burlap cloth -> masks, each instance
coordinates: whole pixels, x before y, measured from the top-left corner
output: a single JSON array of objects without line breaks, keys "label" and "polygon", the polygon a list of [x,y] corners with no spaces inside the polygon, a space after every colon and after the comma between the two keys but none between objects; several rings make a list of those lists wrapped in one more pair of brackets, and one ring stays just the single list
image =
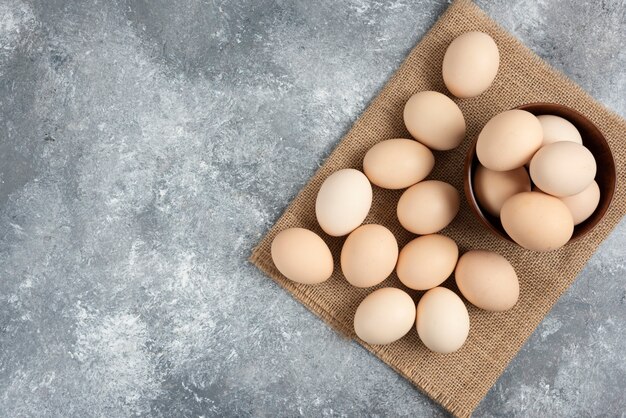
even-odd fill
[{"label": "burlap cloth", "polygon": [[[458,216],[442,233],[454,239],[462,252],[472,249],[488,249],[500,253],[512,263],[520,279],[520,300],[513,310],[502,313],[490,313],[468,305],[471,327],[469,336],[464,346],[456,353],[444,355],[431,352],[420,342],[415,329],[396,343],[384,346],[374,346],[358,342],[456,416],[465,417],[470,415],[562,293],[570,286],[590,257],[626,212],[625,187],[626,121],[602,106],[566,77],[548,65],[492,20],[470,1],[461,0],[453,3],[416,47],[328,158],[254,250],[249,260],[339,332],[358,341],[353,330],[353,316],[357,306],[373,289],[359,289],[351,286],[342,276],[339,264],[341,246],[345,238],[332,238],[323,233],[317,224],[314,210],[316,195],[323,180],[336,170],[348,167],[362,169],[362,159],[369,148],[380,141],[397,137],[410,137],[404,126],[402,116],[404,104],[412,94],[426,89],[448,93],[442,81],[441,64],[447,46],[457,36],[467,31],[478,30],[488,33],[495,39],[501,54],[500,70],[492,87],[477,98],[455,100],[464,114],[467,124],[467,136],[461,146],[450,152],[435,152],[435,169],[429,177],[449,182],[463,194],[463,161],[469,145],[485,123],[497,113],[525,103],[540,101],[560,103],[576,109],[591,119],[606,136],[614,155],[618,173],[617,191],[605,219],[587,236],[556,251],[545,253],[530,252],[496,237],[478,223],[464,199]],[[283,277],[274,267],[270,253],[271,242],[278,232],[289,227],[303,227],[314,231],[324,238],[333,253],[335,264],[333,276],[323,284],[311,286],[296,284]],[[402,228],[396,219],[396,204],[402,192],[374,188],[373,204],[365,223],[377,223],[388,227],[396,236],[401,247],[415,237]],[[394,274],[377,287],[395,286],[405,289]],[[451,277],[444,284],[457,291]],[[422,292],[408,291],[418,300]]]}]

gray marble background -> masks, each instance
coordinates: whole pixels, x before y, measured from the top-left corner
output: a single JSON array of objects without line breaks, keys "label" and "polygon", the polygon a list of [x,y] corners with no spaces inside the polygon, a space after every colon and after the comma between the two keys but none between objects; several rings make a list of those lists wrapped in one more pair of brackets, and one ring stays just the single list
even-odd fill
[{"label": "gray marble background", "polygon": [[[446,1],[367,1],[75,0],[0,0],[0,416],[103,416],[446,416],[445,412],[357,344],[343,339],[248,263],[249,252],[323,160],[415,44],[447,6]],[[626,405],[626,222],[603,245],[481,404],[475,416],[624,417]],[[622,1],[481,1],[479,5],[523,42],[617,113],[626,117],[626,4]]]}]

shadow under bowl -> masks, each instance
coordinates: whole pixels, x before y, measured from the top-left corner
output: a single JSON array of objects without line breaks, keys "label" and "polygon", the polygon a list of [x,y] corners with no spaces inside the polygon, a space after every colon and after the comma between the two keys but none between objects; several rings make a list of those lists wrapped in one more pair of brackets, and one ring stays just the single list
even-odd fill
[{"label": "shadow under bowl", "polygon": [[[553,115],[562,117],[572,123],[581,134],[584,146],[588,148],[595,158],[598,169],[595,178],[600,190],[600,201],[592,215],[583,222],[575,226],[571,241],[578,239],[592,230],[604,217],[612,201],[616,186],[616,170],[614,160],[609,145],[601,132],[590,120],[580,113],[570,108],[559,104],[538,102],[519,106],[515,108],[527,111],[537,116],[542,115]],[[476,215],[483,225],[496,235],[502,238],[513,242],[504,229],[499,218],[491,215],[486,211],[482,209],[475,195],[473,187],[473,179],[475,171],[479,164],[476,152],[477,137],[470,148],[466,157],[464,171],[464,187],[466,198],[472,211]]]}]

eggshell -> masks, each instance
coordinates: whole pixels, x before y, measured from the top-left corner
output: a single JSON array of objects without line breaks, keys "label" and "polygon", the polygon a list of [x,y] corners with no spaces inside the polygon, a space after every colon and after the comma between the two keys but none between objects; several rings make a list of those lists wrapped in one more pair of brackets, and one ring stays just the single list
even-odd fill
[{"label": "eggshell", "polygon": [[542,146],[552,143],[562,141],[568,141],[577,143],[582,145],[582,138],[580,133],[572,123],[561,117],[553,115],[539,115],[537,117],[541,124],[543,133],[543,139]]},{"label": "eggshell", "polygon": [[567,141],[563,141],[545,145],[533,157],[530,164],[530,175],[533,181],[542,191],[551,195],[560,197],[569,196],[580,193],[591,184],[596,174],[596,162],[594,156],[587,148],[580,144]]},{"label": "eggshell", "polygon": [[353,169],[342,169],[328,176],[320,188],[316,200],[316,217],[322,229],[331,236],[340,236],[348,234],[361,224],[368,214],[372,201],[372,187],[366,176],[360,171]]},{"label": "eggshell", "polygon": [[398,259],[398,246],[394,235],[386,228],[380,225],[369,224],[360,226],[348,236],[342,248],[341,255],[341,265],[342,271],[348,282],[357,287],[363,288],[377,285],[385,279],[392,273]]},{"label": "eggshell", "polygon": [[271,249],[271,257],[276,267],[284,276],[293,281],[304,284],[315,284],[323,282],[329,278],[333,271],[333,260],[331,252],[325,242],[316,234],[309,230],[301,228],[289,228],[278,233],[272,242]]},{"label": "eggshell", "polygon": [[526,111],[514,109],[500,113],[487,122],[480,133],[476,145],[476,154],[481,164],[487,168],[497,171],[508,171],[521,167],[530,160],[541,145],[543,137],[542,129],[538,119],[532,114]]},{"label": "eggshell", "polygon": [[[582,192],[571,196],[561,197],[559,198],[569,209],[574,221],[574,225],[579,225],[585,221],[594,213],[598,206],[600,198],[600,192],[598,184],[594,181]],[[540,189],[533,185],[533,191],[544,193]]]},{"label": "eggshell", "polygon": [[524,192],[513,196],[504,203],[501,212],[501,222],[508,235],[521,246],[528,249],[541,252],[550,251],[561,247],[567,243],[572,236],[574,225],[572,216],[566,205],[558,198],[539,192]]},{"label": "eggshell", "polygon": [[455,270],[455,280],[460,291],[469,302],[482,309],[499,312],[509,310],[517,303],[519,296],[519,283],[517,275],[511,264],[502,256],[494,252],[482,250],[471,250],[461,256]]},{"label": "eggshell", "polygon": [[437,287],[427,291],[418,302],[416,318],[418,335],[426,347],[433,351],[441,353],[451,353],[461,348],[468,336],[470,323],[468,311],[462,300],[451,290],[441,287]]},{"label": "eggshell", "polygon": [[361,302],[356,311],[354,319],[354,330],[359,338],[369,344],[389,344],[401,338],[409,332],[415,321],[416,307],[411,297],[405,292],[396,288],[387,287],[374,291]]},{"label": "eggshell", "polygon": [[462,112],[456,104],[448,97],[438,92],[432,91],[423,91],[412,96],[407,102],[404,108],[404,121],[407,129],[416,140],[434,150],[449,150],[457,147],[462,141],[465,136],[466,126]]},{"label": "eggshell", "polygon": [[460,98],[468,98],[480,95],[490,87],[497,74],[500,60],[498,47],[494,40],[484,32],[466,32],[451,42],[446,51],[442,67],[442,73],[445,85],[452,94]]},{"label": "eggshell", "polygon": [[419,183],[407,189],[402,195],[399,200],[397,208],[397,216],[402,226],[409,231],[416,234],[423,235],[435,233],[446,227],[454,218],[458,212],[460,207],[460,197],[458,192],[454,187],[447,183],[435,180],[427,180]]},{"label": "eggshell", "polygon": [[577,225],[583,222],[591,216],[598,206],[600,199],[600,190],[596,181],[593,181],[588,187],[581,192],[575,195],[560,198],[561,201],[567,206],[571,213],[574,221],[574,225]]},{"label": "eggshell", "polygon": [[366,175],[373,184],[386,189],[401,189],[406,188],[424,179],[432,171],[435,161],[434,155],[427,147],[416,141],[409,139],[389,139],[381,142],[373,146],[366,154],[363,161],[363,168]]},{"label": "eggshell", "polygon": [[475,171],[473,182],[474,190],[476,197],[482,208],[492,215],[498,217],[502,206],[507,199],[518,193],[531,191],[531,185],[530,178],[524,167],[520,167],[516,169],[508,171],[496,171],[490,170],[480,164]]},{"label": "eggshell", "polygon": [[409,288],[417,290],[426,290],[437,286],[444,282],[453,272],[458,258],[458,248],[455,242],[451,239],[445,236],[436,234],[420,236],[411,241],[401,250],[396,268],[397,274],[401,282]]}]

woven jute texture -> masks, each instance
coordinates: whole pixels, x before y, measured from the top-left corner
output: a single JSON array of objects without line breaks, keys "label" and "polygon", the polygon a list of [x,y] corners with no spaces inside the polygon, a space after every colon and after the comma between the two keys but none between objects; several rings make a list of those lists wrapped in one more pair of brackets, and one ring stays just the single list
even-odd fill
[{"label": "woven jute texture", "polygon": [[[446,47],[457,36],[467,31],[479,30],[491,35],[499,46],[501,61],[499,72],[491,88],[477,98],[455,99],[467,120],[467,136],[461,146],[452,151],[435,153],[436,166],[429,178],[442,180],[453,185],[463,194],[463,161],[469,145],[487,121],[495,114],[522,104],[541,101],[559,103],[576,109],[591,119],[608,139],[615,159],[618,173],[617,190],[612,204],[603,222],[583,238],[550,253],[530,252],[494,236],[475,219],[464,199],[459,215],[442,233],[454,239],[462,252],[472,249],[487,249],[500,253],[512,263],[520,279],[520,300],[512,310],[501,313],[486,312],[468,305],[471,328],[466,344],[458,352],[445,355],[430,352],[420,341],[414,328],[398,342],[384,346],[374,346],[358,341],[366,348],[457,417],[466,417],[470,415],[562,293],[571,285],[586,262],[626,212],[625,186],[626,150],[626,121],[602,106],[566,77],[548,65],[499,26],[468,0],[459,0],[452,4],[428,33],[410,53],[406,60],[341,141],[323,165],[287,208],[285,212],[253,251],[250,260],[316,314],[345,336],[357,339],[353,330],[353,316],[358,305],[373,289],[360,289],[350,286],[342,275],[339,263],[341,246],[346,238],[333,238],[323,233],[316,222],[315,211],[316,194],[325,178],[337,170],[345,168],[362,169],[363,156],[371,146],[383,140],[399,137],[410,138],[402,120],[403,106],[409,97],[418,91],[433,90],[448,93],[442,81],[441,66]],[[335,269],[331,278],[323,284],[310,286],[293,283],[279,273],[271,260],[270,249],[273,238],[280,231],[292,227],[303,227],[318,233],[330,247],[335,261]],[[401,247],[415,237],[401,227],[396,217],[396,204],[402,192],[374,188],[373,204],[365,223],[383,224],[394,233]],[[405,289],[394,274],[377,287],[395,286],[407,290],[417,301],[422,293]],[[444,285],[458,292],[451,277]]]}]

